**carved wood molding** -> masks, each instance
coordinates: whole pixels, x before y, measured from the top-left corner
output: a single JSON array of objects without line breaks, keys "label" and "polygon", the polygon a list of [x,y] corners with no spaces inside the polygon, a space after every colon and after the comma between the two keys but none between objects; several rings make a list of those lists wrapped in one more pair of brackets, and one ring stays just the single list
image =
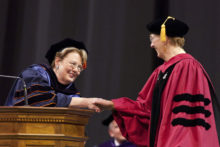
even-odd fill
[{"label": "carved wood molding", "polygon": [[9,134],[0,134],[0,140],[4,139],[8,140],[6,139],[21,140],[55,140],[60,141],[58,140],[63,141],[72,141],[83,142],[87,140],[87,137],[76,137],[66,136],[62,134],[30,134],[16,133],[13,133]]},{"label": "carved wood molding", "polygon": [[[23,122],[50,123],[59,123],[78,124],[85,125],[88,123],[88,119],[94,112],[90,110],[85,109],[71,108],[57,108],[52,107],[48,108],[42,107],[26,107],[22,106],[24,107],[0,107],[0,122]],[[80,119],[77,118],[81,117],[80,118]]]},{"label": "carved wood molding", "polygon": [[25,146],[30,147],[44,146],[53,147],[51,146],[57,147],[64,146],[79,147],[83,147],[87,139],[85,132],[85,127],[88,123],[89,118],[94,112],[90,110],[86,109],[73,108],[41,107],[10,107],[2,106],[0,109],[0,147],[6,146],[15,147]]}]

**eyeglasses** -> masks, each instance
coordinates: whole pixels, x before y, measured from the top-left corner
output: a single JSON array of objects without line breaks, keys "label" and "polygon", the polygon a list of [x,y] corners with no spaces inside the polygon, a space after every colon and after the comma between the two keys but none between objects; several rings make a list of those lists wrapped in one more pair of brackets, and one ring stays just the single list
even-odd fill
[{"label": "eyeglasses", "polygon": [[81,71],[82,73],[83,69],[82,65],[79,65],[75,62],[69,62],[69,64],[73,69],[77,69],[80,73]]}]

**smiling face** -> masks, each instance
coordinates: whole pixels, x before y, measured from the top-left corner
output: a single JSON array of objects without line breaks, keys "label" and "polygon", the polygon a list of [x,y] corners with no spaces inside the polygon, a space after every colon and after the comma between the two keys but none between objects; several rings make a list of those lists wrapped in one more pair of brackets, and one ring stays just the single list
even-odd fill
[{"label": "smiling face", "polygon": [[62,59],[58,57],[56,57],[55,62],[55,67],[53,69],[59,82],[64,85],[67,85],[75,81],[75,80],[80,74],[83,68],[82,67],[82,59],[79,53],[75,52],[70,52]]},{"label": "smiling face", "polygon": [[165,49],[165,42],[162,42],[160,39],[160,35],[152,34],[150,36],[150,43],[151,41],[150,47],[155,49],[156,53],[157,51],[157,55],[159,58],[163,58],[163,56]]}]

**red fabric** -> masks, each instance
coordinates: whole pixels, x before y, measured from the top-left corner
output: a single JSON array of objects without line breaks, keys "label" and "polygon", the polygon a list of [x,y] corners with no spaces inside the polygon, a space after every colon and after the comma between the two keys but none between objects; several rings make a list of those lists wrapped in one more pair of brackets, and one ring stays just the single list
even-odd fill
[{"label": "red fabric", "polygon": [[[114,117],[120,128],[122,133],[127,139],[140,147],[144,147],[149,146],[149,138],[150,124],[151,108],[152,98],[154,87],[156,83],[157,78],[160,71],[164,72],[167,68],[176,63],[176,64],[167,82],[162,94],[161,103],[161,107],[159,122],[156,134],[155,145],[157,147],[219,147],[218,137],[217,136],[215,120],[213,110],[211,97],[206,73],[200,64],[191,55],[187,54],[181,54],[172,58],[167,62],[157,68],[152,74],[143,88],[140,92],[138,97],[136,101],[130,99],[125,97],[112,100],[115,106]],[[171,124],[172,120],[179,117],[190,119],[201,118],[211,125],[211,128],[207,130],[202,126],[186,127],[180,125],[174,126]],[[183,112],[175,114],[171,111],[178,105],[197,106],[203,106],[207,110],[211,111],[211,116],[207,117],[200,113],[192,114],[187,114]],[[209,99],[211,103],[205,107],[203,102],[199,102],[191,103],[186,101],[174,102],[173,100],[174,96],[179,95],[186,93],[194,95],[200,94]]]}]

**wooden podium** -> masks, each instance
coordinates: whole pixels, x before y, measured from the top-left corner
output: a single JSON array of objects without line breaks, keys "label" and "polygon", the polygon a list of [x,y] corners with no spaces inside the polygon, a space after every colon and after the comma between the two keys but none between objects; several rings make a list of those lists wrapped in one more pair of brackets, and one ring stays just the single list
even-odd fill
[{"label": "wooden podium", "polygon": [[71,108],[46,107],[8,107],[2,106],[0,109],[0,147],[83,147],[87,139],[85,132],[85,126],[87,125],[89,118],[93,113],[93,111],[85,109]]}]

